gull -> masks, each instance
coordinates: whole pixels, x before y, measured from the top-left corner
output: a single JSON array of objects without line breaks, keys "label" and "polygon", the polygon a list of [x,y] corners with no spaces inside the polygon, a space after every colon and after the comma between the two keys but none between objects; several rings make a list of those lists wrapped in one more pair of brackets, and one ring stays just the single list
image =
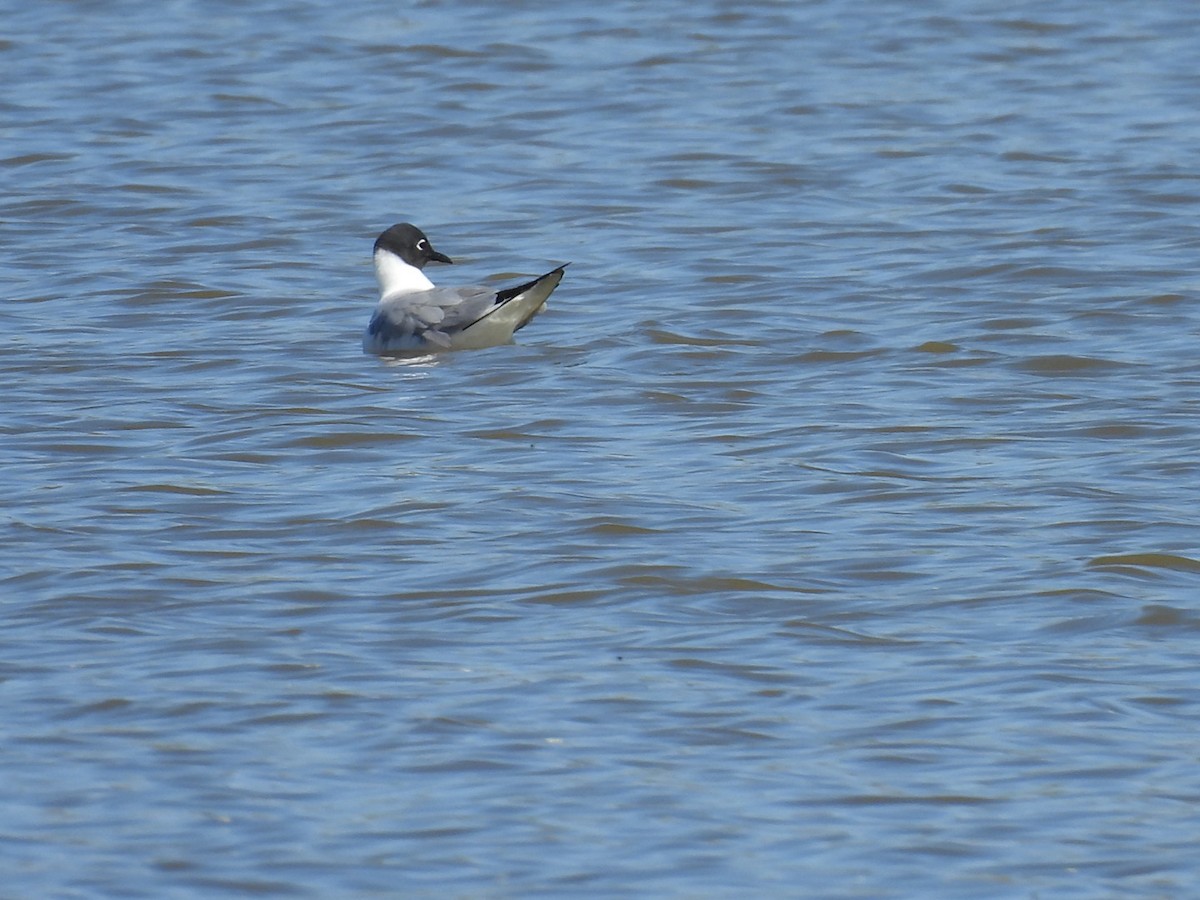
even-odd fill
[{"label": "gull", "polygon": [[426,353],[455,349],[477,349],[506,343],[545,306],[547,298],[563,278],[566,263],[530,281],[498,291],[486,286],[436,287],[423,271],[428,262],[453,263],[449,257],[435,249],[425,234],[413,224],[403,223],[388,227],[374,242],[373,262],[380,289],[380,300],[363,336],[363,351],[379,355]]}]

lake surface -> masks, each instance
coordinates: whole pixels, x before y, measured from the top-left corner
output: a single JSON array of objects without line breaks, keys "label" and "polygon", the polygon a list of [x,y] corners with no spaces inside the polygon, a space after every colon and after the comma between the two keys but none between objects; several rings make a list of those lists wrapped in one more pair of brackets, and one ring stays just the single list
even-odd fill
[{"label": "lake surface", "polygon": [[[0,106],[0,448],[0,897],[8,898],[369,897],[1183,897],[1200,884],[1199,647],[1200,633],[1200,167],[1200,9],[1184,3],[879,2],[441,3],[182,2],[4,4]],[[363,355],[359,340],[377,296],[368,257],[374,236],[393,222],[415,221],[457,265],[429,270],[438,283],[505,283],[572,261],[547,310],[509,346],[398,362]]]}]

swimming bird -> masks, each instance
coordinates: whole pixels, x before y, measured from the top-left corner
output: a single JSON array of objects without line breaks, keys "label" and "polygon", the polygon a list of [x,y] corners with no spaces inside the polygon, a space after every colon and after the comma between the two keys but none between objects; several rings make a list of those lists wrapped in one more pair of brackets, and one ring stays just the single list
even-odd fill
[{"label": "swimming bird", "polygon": [[566,263],[533,280],[498,291],[484,286],[436,288],[423,271],[428,262],[453,263],[449,257],[434,249],[426,235],[413,224],[401,223],[387,229],[374,241],[373,262],[380,289],[380,300],[363,336],[363,351],[375,354],[413,354],[455,349],[479,349],[507,342],[545,306],[546,300],[562,279]]}]

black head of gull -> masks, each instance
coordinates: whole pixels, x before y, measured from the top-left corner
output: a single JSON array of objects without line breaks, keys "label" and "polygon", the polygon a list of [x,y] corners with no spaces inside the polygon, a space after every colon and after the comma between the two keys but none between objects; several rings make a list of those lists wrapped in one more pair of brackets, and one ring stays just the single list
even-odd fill
[{"label": "black head of gull", "polygon": [[377,238],[374,245],[374,252],[385,251],[395,255],[408,264],[418,269],[423,269],[428,262],[433,261],[450,264],[452,259],[434,249],[426,235],[417,227],[409,223],[400,223],[390,227]]}]

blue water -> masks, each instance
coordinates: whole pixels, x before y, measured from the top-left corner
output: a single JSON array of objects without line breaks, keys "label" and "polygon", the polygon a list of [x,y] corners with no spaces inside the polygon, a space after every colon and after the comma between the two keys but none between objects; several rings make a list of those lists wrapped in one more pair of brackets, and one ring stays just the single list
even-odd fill
[{"label": "blue water", "polygon": [[[57,2],[0,9],[0,347],[0,748],[0,898],[346,897],[1182,897],[1199,880],[1196,748],[1200,492],[1197,119],[1199,11],[1181,4],[884,3],[324,4]],[[508,346],[400,362],[362,355],[359,338],[376,299],[369,258],[373,237],[395,221],[415,221],[457,265],[429,270],[438,283],[506,283],[572,261],[548,308]]]}]

